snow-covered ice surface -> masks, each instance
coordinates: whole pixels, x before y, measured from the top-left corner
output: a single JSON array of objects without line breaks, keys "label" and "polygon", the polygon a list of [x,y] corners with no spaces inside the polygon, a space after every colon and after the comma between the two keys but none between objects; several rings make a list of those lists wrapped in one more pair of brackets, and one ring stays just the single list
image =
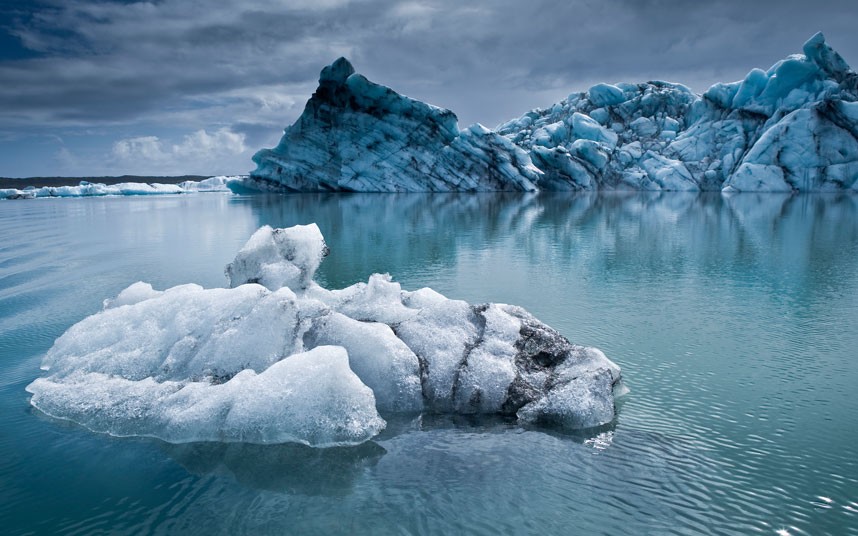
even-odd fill
[{"label": "snow-covered ice surface", "polygon": [[370,439],[386,426],[382,414],[421,412],[509,415],[529,423],[558,425],[573,429],[594,427],[611,422],[615,416],[614,398],[623,392],[620,369],[599,350],[575,345],[519,307],[501,304],[474,305],[447,298],[429,288],[406,292],[387,275],[373,274],[368,281],[339,290],[323,289],[312,277],[328,250],[317,226],[312,224],[285,229],[259,228],[226,269],[231,288],[206,289],[189,283],[161,291],[139,281],[104,303],[104,309],[74,325],[54,343],[42,362],[47,374],[28,385],[32,405],[51,416],[76,422],[93,430],[120,436],[150,436],[176,443],[211,441],[262,443],[297,442],[315,446],[354,445]]},{"label": "snow-covered ice surface", "polygon": [[621,190],[832,191],[858,191],[858,76],[818,33],[805,43],[802,54],[791,55],[766,70],[754,69],[742,81],[714,85],[701,96],[682,85],[658,81],[634,84],[598,84],[545,109],[536,109],[493,130],[477,125],[459,131],[454,113],[400,95],[388,88],[366,81],[344,58],[323,69],[319,86],[296,124],[288,127],[277,148],[261,150],[253,157],[258,166],[246,181],[234,181],[235,189],[323,191]]},{"label": "snow-covered ice surface", "polygon": [[242,181],[244,176],[215,176],[199,181],[185,181],[179,184],[141,183],[121,183],[110,185],[100,183],[82,182],[76,186],[46,187],[18,189],[0,189],[0,199],[26,199],[52,197],[86,197],[109,196],[147,195],[181,194],[199,192],[225,192],[230,191],[227,186],[228,182]]}]

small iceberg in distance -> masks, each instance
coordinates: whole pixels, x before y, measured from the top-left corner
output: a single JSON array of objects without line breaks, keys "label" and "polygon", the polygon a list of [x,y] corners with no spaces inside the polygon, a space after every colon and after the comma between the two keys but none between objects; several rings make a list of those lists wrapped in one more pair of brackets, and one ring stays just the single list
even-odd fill
[{"label": "small iceberg in distance", "polygon": [[334,291],[317,285],[313,276],[329,250],[317,225],[312,224],[279,230],[266,226],[256,231],[225,270],[231,287],[207,289],[190,283],[161,291],[139,281],[104,303],[103,310],[77,323],[56,340],[42,362],[47,375],[28,385],[32,405],[48,415],[75,422],[95,431],[118,436],[151,436],[173,443],[209,441],[269,444],[293,442],[322,447],[360,444],[372,438],[387,425],[382,415],[420,412],[507,415],[523,422],[579,429],[609,424],[615,417],[615,399],[623,390],[620,368],[597,349],[575,345],[520,307],[493,303],[477,305],[450,299],[428,288],[407,292],[388,275],[373,274],[367,282]]},{"label": "small iceberg in distance", "polygon": [[242,182],[244,176],[214,176],[200,181],[189,180],[173,184],[126,182],[108,185],[107,184],[82,181],[76,186],[47,186],[39,187],[0,189],[0,199],[26,199],[56,197],[90,197],[113,196],[138,196],[180,194],[203,192],[230,192],[228,184],[232,182]]}]

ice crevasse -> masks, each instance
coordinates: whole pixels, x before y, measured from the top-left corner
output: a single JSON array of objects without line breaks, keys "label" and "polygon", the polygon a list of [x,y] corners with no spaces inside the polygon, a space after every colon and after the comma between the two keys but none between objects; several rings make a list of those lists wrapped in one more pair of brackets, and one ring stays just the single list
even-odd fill
[{"label": "ice crevasse", "polygon": [[523,422],[553,424],[575,429],[604,425],[615,418],[615,397],[623,393],[620,368],[597,349],[575,345],[519,307],[494,303],[475,305],[447,298],[428,288],[408,292],[387,275],[373,274],[368,281],[338,290],[322,289],[313,276],[328,251],[318,226],[313,224],[285,229],[260,228],[225,269],[231,287],[206,289],[190,283],[161,291],[139,281],[105,302],[103,310],[75,324],[55,342],[42,361],[46,375],[28,385],[32,405],[51,416],[76,422],[90,429],[118,436],[150,436],[176,443],[207,441],[263,443],[297,442],[315,446],[352,445],[371,439],[385,427],[384,415],[425,412],[510,415]]}]

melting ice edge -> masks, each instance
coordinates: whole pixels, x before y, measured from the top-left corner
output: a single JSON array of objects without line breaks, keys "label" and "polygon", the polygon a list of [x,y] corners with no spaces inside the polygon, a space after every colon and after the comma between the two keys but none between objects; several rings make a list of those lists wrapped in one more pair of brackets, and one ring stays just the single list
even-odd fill
[{"label": "melting ice edge", "polygon": [[373,274],[368,281],[339,290],[324,289],[312,279],[328,250],[318,226],[313,224],[285,229],[259,228],[226,269],[231,288],[205,289],[192,283],[158,291],[140,281],[104,303],[104,309],[69,328],[45,355],[42,368],[49,374],[28,385],[32,405],[50,416],[76,422],[94,431],[120,436],[149,436],[175,443],[206,441],[261,443],[296,442],[314,446],[354,445],[368,440],[385,428],[384,414],[428,412],[513,415],[518,421],[577,429],[604,425],[615,418],[615,397],[623,393],[620,368],[597,349],[575,345],[519,307],[492,303],[477,306],[447,298],[429,288],[406,292],[387,275]]}]

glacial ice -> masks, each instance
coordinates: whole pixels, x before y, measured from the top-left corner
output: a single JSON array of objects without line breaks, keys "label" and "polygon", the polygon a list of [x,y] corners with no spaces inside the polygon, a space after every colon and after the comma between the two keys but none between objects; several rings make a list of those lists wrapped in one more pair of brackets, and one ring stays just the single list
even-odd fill
[{"label": "glacial ice", "polygon": [[858,76],[818,32],[804,44],[803,53],[789,56],[767,70],[753,69],[742,81],[715,84],[700,96],[680,84],[657,81],[635,84],[598,84],[544,109],[535,109],[490,131],[479,124],[459,131],[454,113],[400,95],[388,88],[367,81],[343,57],[321,71],[320,84],[298,121],[287,129],[277,148],[260,150],[254,157],[257,167],[247,179],[232,182],[232,190],[341,191],[612,190],[858,191]]},{"label": "glacial ice", "polygon": [[263,190],[312,191],[465,191],[488,190],[535,190],[534,182],[540,173],[531,163],[525,152],[507,139],[478,124],[460,131],[454,113],[400,95],[357,74],[347,60],[341,58],[322,70],[318,87],[297,122],[287,129],[279,145],[273,149],[259,151],[253,158],[259,168],[240,187]]},{"label": "glacial ice", "polygon": [[199,181],[185,181],[179,184],[141,183],[128,182],[111,185],[83,181],[77,186],[48,187],[15,189],[0,189],[0,199],[26,199],[52,197],[88,197],[179,194],[199,192],[229,192],[228,182],[242,182],[244,176],[215,176]]},{"label": "glacial ice", "polygon": [[81,424],[92,430],[120,436],[151,436],[175,443],[214,441],[261,443],[296,442],[314,446],[352,445],[368,440],[385,427],[384,414],[423,412],[510,415],[524,422],[557,424],[577,429],[610,423],[615,417],[614,396],[622,389],[620,369],[599,350],[575,345],[521,308],[502,304],[473,305],[447,298],[429,288],[406,292],[388,275],[373,274],[367,282],[332,291],[319,286],[312,277],[328,250],[318,226],[313,224],[285,229],[259,228],[226,269],[231,288],[206,289],[190,283],[160,291],[138,281],[104,303],[103,310],[78,322],[57,339],[42,361],[47,374],[28,385],[32,405],[49,415]]},{"label": "glacial ice", "polygon": [[295,226],[285,229],[273,229],[267,225],[258,230],[238,253],[234,261],[227,266],[225,271],[232,288],[248,283],[258,283],[273,291],[283,287],[293,288],[297,291],[305,290],[312,284],[314,275],[327,251],[323,236],[316,224],[302,226]]},{"label": "glacial ice", "polygon": [[57,379],[38,379],[27,388],[33,393],[32,404],[47,414],[77,422],[95,431],[121,436],[150,436],[177,443],[212,441],[259,443],[299,442],[319,446],[331,446],[360,443],[371,438],[384,428],[385,422],[376,412],[374,395],[349,368],[348,356],[343,348],[335,346],[319,346],[311,350],[292,355],[273,364],[258,374],[248,367],[221,384],[207,380],[157,381],[153,376],[134,381],[126,377],[95,372],[80,372]]}]

